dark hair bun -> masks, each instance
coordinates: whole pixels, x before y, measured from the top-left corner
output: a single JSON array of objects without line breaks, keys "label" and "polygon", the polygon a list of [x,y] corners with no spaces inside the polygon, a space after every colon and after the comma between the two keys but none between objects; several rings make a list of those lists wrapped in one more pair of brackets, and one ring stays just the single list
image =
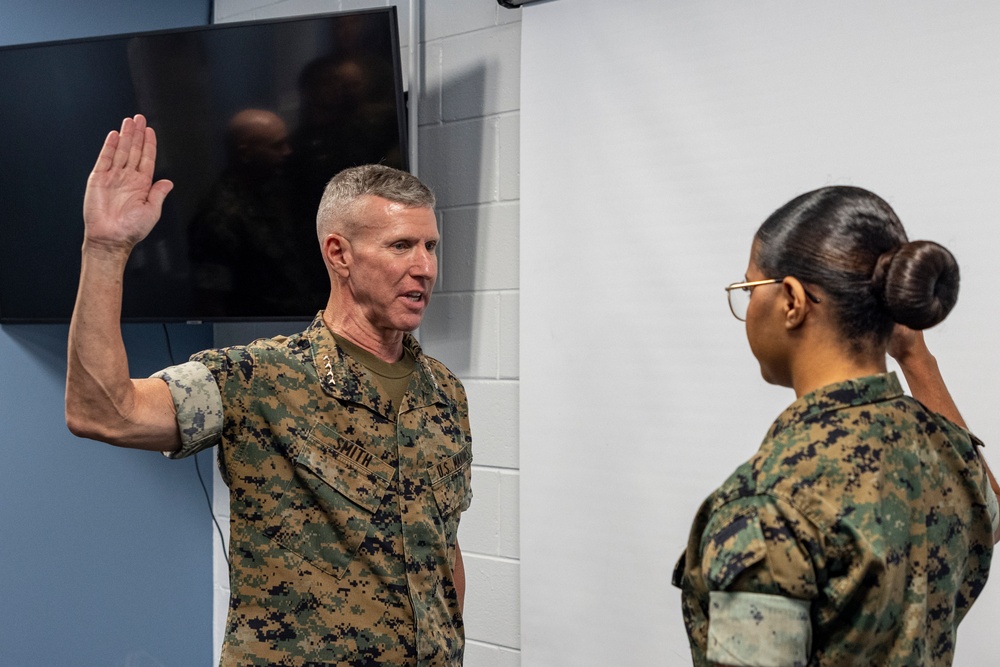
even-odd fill
[{"label": "dark hair bun", "polygon": [[922,330],[932,327],[945,319],[957,302],[960,278],[958,265],[953,255],[945,247],[930,241],[913,241],[886,253],[879,258],[873,276],[873,290],[882,300],[888,312],[894,321],[916,330]]}]

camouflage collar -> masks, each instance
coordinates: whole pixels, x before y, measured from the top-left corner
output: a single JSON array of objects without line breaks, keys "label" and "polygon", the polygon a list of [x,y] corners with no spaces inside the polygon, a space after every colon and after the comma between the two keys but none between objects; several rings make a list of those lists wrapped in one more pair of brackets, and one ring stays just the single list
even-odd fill
[{"label": "camouflage collar", "polygon": [[824,413],[855,406],[895,399],[904,395],[895,372],[889,372],[850,380],[825,386],[801,397],[791,404],[774,422],[769,435],[772,439],[783,430],[791,425],[815,418]]},{"label": "camouflage collar", "polygon": [[[390,419],[395,420],[394,410],[382,399],[381,392],[372,380],[366,369],[338,346],[333,335],[326,326],[320,312],[304,333],[310,343],[312,358],[322,387],[327,394],[337,399],[362,405]],[[399,412],[417,409],[438,403],[447,403],[447,398],[440,388],[430,367],[428,359],[413,336],[406,332],[403,343],[417,361],[413,376]]]}]

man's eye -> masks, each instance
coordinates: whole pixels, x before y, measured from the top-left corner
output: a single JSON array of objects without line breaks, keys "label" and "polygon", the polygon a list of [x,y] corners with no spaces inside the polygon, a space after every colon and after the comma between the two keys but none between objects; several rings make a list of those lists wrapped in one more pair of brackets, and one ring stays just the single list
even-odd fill
[{"label": "man's eye", "polygon": [[404,250],[408,248],[408,245],[404,242],[401,241],[399,242],[394,243],[392,247],[397,250]]},{"label": "man's eye", "polygon": [[748,286],[744,286],[740,288],[744,293],[748,294],[752,293],[752,288]]},{"label": "man's eye", "polygon": [[438,243],[436,242],[428,242],[426,245],[427,250],[432,252],[436,251],[436,250]]}]

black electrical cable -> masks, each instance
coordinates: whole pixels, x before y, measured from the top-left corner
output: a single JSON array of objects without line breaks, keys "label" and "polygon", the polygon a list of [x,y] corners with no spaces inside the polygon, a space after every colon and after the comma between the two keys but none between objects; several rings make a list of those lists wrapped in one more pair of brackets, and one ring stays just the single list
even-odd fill
[{"label": "black electrical cable", "polygon": [[227,567],[231,565],[226,548],[225,540],[219,523],[214,513],[210,496],[205,483],[203,479],[197,453],[193,457],[195,462],[196,472],[207,502],[213,522],[217,530],[222,548],[222,553],[227,563]]},{"label": "black electrical cable", "polygon": [[[205,497],[211,516],[219,537],[222,548],[222,553],[227,563],[227,567],[230,566],[230,562],[227,551],[224,537],[219,523],[214,512],[212,501],[202,474],[200,469],[200,465],[197,452],[193,457],[197,476]],[[176,365],[176,361],[173,352],[168,328],[166,323],[162,324],[168,353],[171,365]]]}]

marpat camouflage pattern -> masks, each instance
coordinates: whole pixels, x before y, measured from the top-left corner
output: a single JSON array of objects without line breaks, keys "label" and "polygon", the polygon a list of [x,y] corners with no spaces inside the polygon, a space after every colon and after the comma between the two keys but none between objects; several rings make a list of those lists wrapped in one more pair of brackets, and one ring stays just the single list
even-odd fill
[{"label": "marpat camouflage pattern", "polygon": [[460,382],[440,362],[423,355],[417,342],[407,334],[403,343],[418,361],[401,407],[385,401],[365,368],[341,350],[319,316],[303,334],[199,353],[190,362],[161,372],[177,404],[183,447],[173,458],[219,443],[219,464],[231,492],[230,576],[231,598],[221,664],[232,667],[253,665],[456,666],[462,663],[464,631],[452,574],[460,515],[471,503],[471,444],[466,397]]},{"label": "marpat camouflage pattern", "polygon": [[728,665],[891,666],[951,665],[957,627],[986,584],[993,548],[990,505],[996,504],[974,440],[967,432],[903,394],[894,373],[833,384],[799,398],[774,422],[759,451],[705,501],[695,519],[687,549],[674,572],[674,583],[682,589],[682,605],[695,665],[700,667],[718,661]]}]

